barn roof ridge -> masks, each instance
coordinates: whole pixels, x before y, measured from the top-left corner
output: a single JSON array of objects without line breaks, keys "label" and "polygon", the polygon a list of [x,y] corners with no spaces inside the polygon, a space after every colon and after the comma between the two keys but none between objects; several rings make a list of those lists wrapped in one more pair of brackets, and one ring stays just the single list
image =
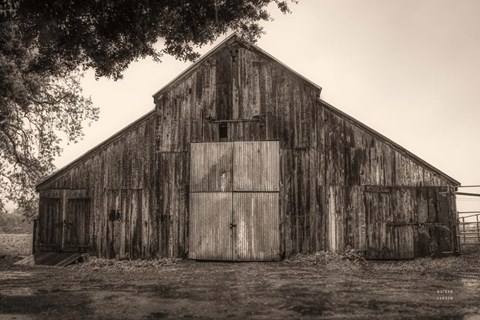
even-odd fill
[{"label": "barn roof ridge", "polygon": [[202,62],[207,60],[213,55],[224,47],[226,47],[232,43],[236,42],[263,55],[272,61],[280,66],[285,69],[296,77],[307,83],[321,92],[322,87],[310,80],[293,69],[256,45],[252,43],[248,42],[235,32],[228,36],[222,41],[203,55],[196,61],[189,66],[178,75],[153,94],[152,96],[154,100],[171,86],[177,83],[183,79],[200,66]]}]

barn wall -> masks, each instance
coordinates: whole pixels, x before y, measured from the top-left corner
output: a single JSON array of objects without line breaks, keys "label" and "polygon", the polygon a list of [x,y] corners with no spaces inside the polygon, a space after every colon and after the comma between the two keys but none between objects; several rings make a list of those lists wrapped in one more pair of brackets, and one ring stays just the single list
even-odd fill
[{"label": "barn wall", "polygon": [[[90,225],[92,252],[105,257],[184,257],[188,256],[189,230],[190,143],[200,142],[278,140],[280,144],[280,247],[283,257],[298,253],[309,253],[321,250],[342,250],[347,246],[366,251],[373,245],[372,252],[385,245],[390,253],[378,254],[380,258],[396,253],[408,256],[409,250],[395,247],[399,239],[413,234],[414,256],[455,249],[454,226],[454,194],[444,192],[454,183],[420,162],[404,150],[319,99],[320,90],[266,55],[232,41],[221,47],[155,96],[156,111],[65,171],[40,186],[40,197],[49,198],[49,192],[60,192],[61,199],[67,199],[69,190],[85,190],[91,199],[92,219]],[[379,223],[368,217],[373,207],[384,213]],[[402,207],[395,199],[408,194],[410,207]],[[369,234],[375,227],[385,231],[388,225],[392,231]],[[383,208],[388,201],[388,211]]]},{"label": "barn wall", "polygon": [[[66,219],[66,208],[69,199],[90,198],[90,222],[88,228],[89,241],[91,246],[90,252],[105,257],[132,258],[154,256],[158,254],[158,239],[161,227],[156,218],[156,176],[158,168],[155,161],[154,152],[154,143],[155,117],[153,113],[126,130],[116,137],[53,178],[39,186],[40,200],[40,206],[39,225],[50,225],[44,207],[47,199],[60,199],[60,213],[59,222]],[[44,229],[39,232],[55,233],[55,230]]]},{"label": "barn wall", "polygon": [[[318,99],[320,91],[278,64],[268,57],[234,43],[213,55],[177,84],[165,91],[156,99],[159,116],[157,124],[157,150],[164,158],[180,153],[186,154],[182,159],[186,169],[182,171],[180,180],[188,184],[189,142],[243,141],[248,140],[280,140],[281,184],[280,194],[281,238],[281,251],[284,256],[327,249],[340,250],[348,246],[361,250],[366,248],[365,186],[405,187],[409,191],[412,187],[449,186],[451,182],[412,159],[409,155],[372,131],[344,116]],[[166,216],[181,214],[176,219],[188,220],[188,211],[185,203],[187,186],[183,189],[176,186],[164,186],[165,198],[177,200],[163,201],[159,211]],[[174,246],[179,246],[172,251],[177,254],[185,254],[188,234],[187,225],[181,226],[172,221],[171,232],[181,236]],[[406,214],[415,211],[419,205],[415,204]],[[221,125],[227,128],[222,134]],[[180,206],[180,211],[173,209]]]},{"label": "barn wall", "polygon": [[[375,250],[367,241],[369,234],[376,239],[369,239],[387,251],[394,245],[412,246],[412,255],[419,256],[456,251],[455,216],[455,198],[451,181],[423,165],[403,150],[356,121],[344,116],[322,101],[318,101],[317,119],[324,125],[319,125],[317,133],[320,143],[318,147],[324,155],[325,177],[323,187],[327,204],[324,213],[326,224],[325,248],[332,251],[341,251],[347,246],[367,252]],[[414,235],[412,244],[395,238],[395,232],[406,227]],[[425,201],[435,204],[429,207],[430,215],[436,215],[438,220],[423,221],[419,214],[424,208]],[[386,215],[369,221],[365,215],[369,209],[365,207],[367,200],[374,209]],[[381,194],[388,194],[388,208],[385,207],[385,198],[370,196],[376,187],[389,191]],[[370,258],[394,258],[393,252],[371,254]],[[402,206],[402,202],[394,202],[405,194],[411,195],[406,201],[410,206]],[[379,228],[384,230],[377,234],[367,231]],[[385,230],[393,228],[393,220],[398,230],[390,232]]]}]

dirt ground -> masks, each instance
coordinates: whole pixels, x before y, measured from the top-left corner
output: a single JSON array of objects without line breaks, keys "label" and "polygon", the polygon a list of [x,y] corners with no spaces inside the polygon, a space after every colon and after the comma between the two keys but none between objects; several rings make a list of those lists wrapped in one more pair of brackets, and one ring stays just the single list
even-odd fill
[{"label": "dirt ground", "polygon": [[480,254],[472,256],[417,260],[413,262],[354,262],[338,260],[331,263],[318,258],[276,263],[220,263],[216,262],[172,261],[136,263],[95,260],[86,264],[67,267],[25,266],[11,266],[15,259],[7,257],[0,260],[0,319],[176,319],[180,318],[193,319],[227,318],[236,319],[294,319],[302,317],[322,319],[480,319]]}]

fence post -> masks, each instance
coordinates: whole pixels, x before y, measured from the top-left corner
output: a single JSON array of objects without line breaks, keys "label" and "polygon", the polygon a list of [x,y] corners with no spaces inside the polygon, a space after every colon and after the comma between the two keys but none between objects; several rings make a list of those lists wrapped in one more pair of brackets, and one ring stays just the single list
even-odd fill
[{"label": "fence post", "polygon": [[32,242],[32,254],[35,254],[37,251],[36,245],[37,239],[36,234],[37,236],[38,226],[38,219],[36,218],[34,219],[33,220],[33,225]]},{"label": "fence post", "polygon": [[480,242],[480,229],[479,214],[477,214],[476,217],[477,222],[476,225],[476,231],[479,244]]}]

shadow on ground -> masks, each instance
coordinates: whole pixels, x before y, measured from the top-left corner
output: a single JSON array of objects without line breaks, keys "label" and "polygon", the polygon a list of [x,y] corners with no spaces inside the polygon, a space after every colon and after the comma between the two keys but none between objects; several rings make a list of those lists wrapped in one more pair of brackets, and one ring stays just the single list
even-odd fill
[{"label": "shadow on ground", "polygon": [[478,301],[480,290],[480,274],[472,271],[433,270],[417,269],[411,270],[387,266],[381,263],[369,262],[354,270],[337,270],[313,264],[298,263],[221,263],[181,261],[154,267],[129,267],[113,269],[108,266],[75,266],[71,267],[15,266],[0,263],[0,319],[176,319],[181,318],[204,319],[214,318],[289,319],[301,318],[327,319],[331,318],[368,319],[474,319],[480,312]]}]

